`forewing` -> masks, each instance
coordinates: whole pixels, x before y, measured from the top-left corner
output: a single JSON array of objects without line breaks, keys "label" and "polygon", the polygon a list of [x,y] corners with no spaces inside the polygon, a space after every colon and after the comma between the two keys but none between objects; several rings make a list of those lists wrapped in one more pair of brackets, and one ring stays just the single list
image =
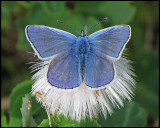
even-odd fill
[{"label": "forewing", "polygon": [[78,57],[70,52],[64,55],[56,57],[58,58],[53,59],[49,65],[49,67],[47,75],[48,82],[53,86],[60,88],[67,89],[71,89],[76,87],[80,85],[81,82],[80,77],[80,68],[79,61]]},{"label": "forewing", "polygon": [[129,25],[118,25],[120,26],[115,26],[103,29],[92,34],[88,37],[89,43],[92,44],[92,48],[111,57],[119,59],[121,55],[125,46],[129,40],[131,35],[131,29]]},{"label": "forewing", "polygon": [[114,66],[111,60],[106,58],[102,58],[102,57],[95,54],[95,53],[89,52],[91,53],[88,53],[86,61],[85,70],[85,81],[86,85],[92,88],[99,87],[109,84],[114,78],[115,74]]},{"label": "forewing", "polygon": [[40,59],[47,59],[52,56],[58,53],[64,52],[69,50],[70,49],[72,44],[74,43],[77,38],[77,37],[67,32],[57,29],[49,27],[38,25],[29,25],[28,27],[27,25],[25,32],[26,30],[26,36],[31,45],[36,53]]}]

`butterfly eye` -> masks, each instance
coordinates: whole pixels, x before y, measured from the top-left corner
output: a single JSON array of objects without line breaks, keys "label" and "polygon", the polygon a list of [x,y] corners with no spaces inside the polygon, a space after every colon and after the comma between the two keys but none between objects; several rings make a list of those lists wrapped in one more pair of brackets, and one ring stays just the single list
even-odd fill
[{"label": "butterfly eye", "polygon": [[78,36],[83,37],[88,36],[86,34],[82,35],[82,34]]}]

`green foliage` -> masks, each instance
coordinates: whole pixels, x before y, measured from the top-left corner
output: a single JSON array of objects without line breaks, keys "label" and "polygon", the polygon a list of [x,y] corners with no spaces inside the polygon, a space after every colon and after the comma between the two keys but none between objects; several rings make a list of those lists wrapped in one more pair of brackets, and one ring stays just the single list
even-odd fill
[{"label": "green foliage", "polygon": [[[123,24],[125,24],[132,17],[134,13],[133,9],[129,7],[129,2],[102,2],[98,2],[98,8],[97,6],[97,2],[92,3],[93,5],[93,10],[95,5],[97,9],[96,13],[92,14],[94,11],[89,12],[91,13],[87,13],[87,18],[86,18],[81,14],[85,14],[85,12],[88,12],[87,9],[90,10],[90,8],[86,8],[88,4],[88,6],[90,6],[91,2],[80,2],[76,3],[77,14],[75,15],[69,9],[65,8],[65,4],[63,1],[60,3],[56,1],[52,2],[46,2],[40,2],[32,3],[30,7],[29,5],[27,9],[28,13],[28,17],[18,20],[18,24],[21,32],[19,33],[21,34],[19,39],[18,46],[16,47],[21,48],[30,47],[28,42],[27,44],[26,42],[26,38],[24,34],[24,30],[25,26],[32,24],[36,24],[49,26],[57,28],[62,28],[62,25],[57,23],[57,20],[61,20],[67,24],[71,24],[73,29],[74,27],[79,33],[84,29],[85,25],[88,25],[88,29],[89,28],[97,23],[98,23],[98,21],[95,17],[95,16],[99,19],[101,18],[108,17],[109,21],[110,19],[112,20],[110,25]],[[95,32],[93,31],[95,31],[102,28],[101,26],[93,28],[95,29],[89,32],[88,34]],[[77,34],[75,32],[75,31],[70,29],[69,32]],[[67,28],[63,28],[64,30]],[[61,15],[61,17],[58,16]],[[45,16],[45,18],[42,17]],[[114,6],[109,6],[112,5]],[[122,8],[124,9],[119,9]]]},{"label": "green foliage", "polygon": [[101,4],[101,6],[99,8],[99,13],[103,15],[103,17],[107,16],[111,21],[110,20],[111,24],[109,25],[114,25],[125,24],[132,18],[134,14],[134,10],[132,6],[129,4],[132,2],[128,1],[122,1],[124,2],[120,1],[117,2],[113,1],[107,1],[103,4]]},{"label": "green foliage", "polygon": [[[25,95],[26,94],[30,93],[33,82],[28,80],[25,81],[19,84],[14,88],[10,97],[10,115],[9,126],[14,126],[16,127],[29,125],[35,126],[37,124],[35,123],[39,123],[45,118],[47,118],[46,112],[45,111],[33,96]],[[31,103],[32,109],[27,111],[27,109],[26,111],[28,105],[26,105],[29,98]],[[32,124],[25,123],[29,120],[31,121],[30,123]],[[33,122],[32,115],[34,118],[35,122]],[[22,119],[23,121],[23,125],[22,124]]]},{"label": "green foliage", "polygon": [[7,127],[8,126],[7,122],[6,117],[4,114],[2,107],[1,109],[1,127]]},{"label": "green foliage", "polygon": [[2,17],[3,17],[1,22],[1,26],[4,28],[9,29],[10,26],[8,25],[10,20],[9,17],[10,19],[9,14],[9,10],[7,8],[3,7],[4,5],[2,3],[2,11],[1,9],[2,13]]},{"label": "green foliage", "polygon": [[[136,97],[136,101],[148,111],[155,119],[159,117],[159,110],[158,106],[159,102],[159,82],[158,84],[159,78],[158,70],[159,68],[159,64],[158,59],[154,53],[149,52],[137,57],[136,63],[137,62],[135,66],[136,72],[136,73],[139,77],[138,79],[137,90]],[[145,75],[146,74],[148,75]]]},{"label": "green foliage", "polygon": [[[72,118],[67,117],[69,118],[66,118],[62,115],[58,115],[60,116],[51,117],[51,126],[54,127],[100,127],[100,126],[97,122],[97,121],[93,119],[94,120],[90,120],[89,118],[86,118],[86,119],[79,122],[71,119]],[[38,127],[49,127],[49,119],[44,119]]]},{"label": "green foliage", "polygon": [[20,109],[22,105],[22,97],[24,97],[26,93],[29,93],[31,91],[32,81],[29,81],[28,80],[24,81],[25,82],[19,84],[14,88],[10,97],[10,119],[9,126],[12,126],[17,127],[21,126],[22,117]]},{"label": "green foliage", "polygon": [[124,107],[117,111],[117,110],[110,116],[105,120],[104,117],[101,116],[98,122],[99,122],[99,125],[100,123],[102,127],[142,127],[146,125],[147,117],[147,115],[144,109],[137,104],[133,102],[126,104]]},{"label": "green foliage", "polygon": [[[113,25],[124,24],[128,22],[133,17],[134,11],[133,7],[130,6],[130,3],[132,2],[126,1],[110,1],[100,2],[96,1],[91,3],[92,2],[88,2],[82,1],[84,2],[77,2],[76,7],[76,11],[80,13],[82,13],[86,15],[90,15],[95,16],[99,18],[101,18],[108,17],[110,24],[108,25]],[[93,6],[92,7],[92,8],[89,7]]]},{"label": "green foliage", "polygon": [[[7,124],[6,118],[1,108],[2,127],[8,126],[12,127],[29,126],[49,127],[49,121],[45,109],[39,104],[34,96],[26,95],[30,93],[33,82],[26,80],[23,77],[27,78],[26,74],[30,74],[30,73],[25,64],[29,60],[26,60],[27,56],[26,51],[33,51],[25,36],[25,26],[35,24],[40,25],[44,25],[64,30],[79,36],[79,34],[85,27],[87,24],[88,31],[88,35],[100,29],[114,25],[125,24],[129,24],[132,29],[132,36],[130,41],[127,46],[130,60],[133,60],[133,67],[135,70],[137,78],[136,92],[134,102],[129,103],[119,110],[117,110],[110,116],[108,116],[106,120],[102,115],[98,120],[89,120],[87,117],[85,121],[78,122],[79,123],[68,118],[67,119],[62,115],[51,118],[52,126],[55,127],[73,126],[82,127],[86,126],[91,127],[98,126],[127,126],[125,127],[134,126],[158,126],[153,124],[159,119],[159,64],[158,60],[159,30],[158,13],[159,6],[158,2],[154,1],[147,2],[147,1],[93,1],[92,2],[88,1],[34,1],[3,1],[1,7],[2,14],[1,16],[2,20],[1,24],[2,38],[2,55],[1,53],[2,61],[2,95],[8,95],[15,83],[21,81],[25,81],[15,86],[10,96],[9,120],[9,124]],[[31,101],[32,108],[28,110],[27,105],[28,101]],[[106,16],[108,20],[97,25],[96,24],[101,21]],[[57,20],[63,21],[66,25],[60,24]],[[148,122],[147,118],[151,119],[153,123]],[[65,26],[70,25],[72,28]],[[24,73],[19,73],[24,70]]]}]

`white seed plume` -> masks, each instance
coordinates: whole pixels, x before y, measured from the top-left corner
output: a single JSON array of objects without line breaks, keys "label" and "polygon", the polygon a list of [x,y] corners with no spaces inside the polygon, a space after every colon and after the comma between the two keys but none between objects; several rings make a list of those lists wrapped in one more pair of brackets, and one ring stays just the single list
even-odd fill
[{"label": "white seed plume", "polygon": [[79,120],[84,120],[86,116],[88,116],[92,119],[93,118],[97,118],[98,113],[102,113],[106,118],[108,113],[111,115],[113,112],[113,108],[117,107],[119,108],[123,106],[125,100],[131,101],[131,99],[134,95],[133,91],[135,87],[135,82],[133,78],[135,75],[132,71],[132,70],[130,66],[131,61],[127,60],[123,55],[119,60],[113,61],[113,63],[115,67],[116,75],[114,81],[102,88],[93,89],[87,86],[83,83],[82,82],[80,86],[73,89],[61,89],[53,86],[48,82],[47,77],[47,73],[49,65],[49,64],[51,60],[38,62],[33,66],[32,65],[33,71],[34,71],[38,70],[32,78],[35,82],[32,88],[32,91],[33,95],[36,95],[37,100],[44,106],[48,114],[48,116],[51,114],[62,114],[67,117],[69,116],[74,120],[81,121]]}]

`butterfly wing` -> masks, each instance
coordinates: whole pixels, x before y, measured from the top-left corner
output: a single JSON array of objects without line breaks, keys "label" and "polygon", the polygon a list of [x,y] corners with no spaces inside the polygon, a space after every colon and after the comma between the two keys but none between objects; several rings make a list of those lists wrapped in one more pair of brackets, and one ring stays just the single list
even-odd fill
[{"label": "butterfly wing", "polygon": [[120,26],[115,26],[103,29],[92,34],[88,37],[89,43],[92,44],[92,48],[97,50],[97,51],[102,53],[106,55],[114,58],[115,59],[119,59],[126,45],[130,38],[131,34],[131,29],[129,25],[118,25]]},{"label": "butterfly wing", "polygon": [[91,47],[91,51],[87,54],[87,56],[85,68],[85,81],[86,85],[92,88],[99,87],[106,85],[110,83],[114,80],[115,76],[115,70],[114,65],[111,58],[118,59],[119,59],[125,46],[129,40],[130,38],[130,27],[127,25],[119,25],[121,26],[116,26],[104,29],[94,33],[89,36],[88,39],[89,42]]},{"label": "butterfly wing", "polygon": [[112,61],[110,59],[104,58],[95,54],[94,52],[89,52],[91,53],[88,53],[86,61],[86,66],[84,67],[86,67],[85,71],[86,71],[85,77],[85,81],[86,85],[92,87],[92,88],[104,86],[104,85],[108,84],[114,79],[115,73],[114,67]]},{"label": "butterfly wing", "polygon": [[49,65],[49,67],[47,75],[48,82],[52,85],[57,87],[60,88],[67,89],[71,89],[76,87],[80,85],[81,82],[80,77],[80,65],[79,60],[77,56],[78,55],[73,54],[71,50],[70,52],[67,53],[56,57],[57,58],[53,59]]},{"label": "butterfly wing", "polygon": [[26,36],[31,45],[38,57],[42,60],[48,59],[49,58],[58,53],[60,53],[68,51],[70,48],[71,50],[71,45],[74,43],[77,38],[77,37],[67,32],[54,28],[44,26],[40,25],[30,25],[25,28]]}]

